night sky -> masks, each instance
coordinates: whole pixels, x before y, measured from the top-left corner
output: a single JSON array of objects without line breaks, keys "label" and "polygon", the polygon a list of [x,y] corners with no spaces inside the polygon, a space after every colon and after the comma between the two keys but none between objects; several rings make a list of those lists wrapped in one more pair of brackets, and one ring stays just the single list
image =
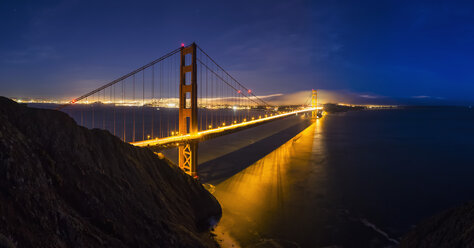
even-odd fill
[{"label": "night sky", "polygon": [[71,98],[91,90],[161,56],[178,47],[182,43],[189,44],[194,41],[233,75],[259,95],[297,92],[316,88],[328,93],[347,96],[356,102],[366,100],[372,103],[397,103],[474,104],[474,1],[228,1],[165,1],[19,1],[1,0],[0,7],[0,95],[15,97]]}]

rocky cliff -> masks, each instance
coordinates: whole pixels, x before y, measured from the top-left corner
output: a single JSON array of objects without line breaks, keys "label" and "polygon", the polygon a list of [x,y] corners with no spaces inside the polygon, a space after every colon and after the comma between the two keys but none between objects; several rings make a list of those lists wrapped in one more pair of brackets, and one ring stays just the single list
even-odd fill
[{"label": "rocky cliff", "polygon": [[453,208],[445,211],[432,217],[421,223],[401,239],[400,247],[420,247],[418,248],[429,247],[474,247],[474,200],[459,207]]},{"label": "rocky cliff", "polygon": [[0,247],[184,247],[212,247],[216,245],[207,228],[221,217],[220,203],[197,182],[185,174],[165,159],[161,160],[148,149],[134,147],[121,141],[106,131],[96,129],[90,130],[77,125],[70,117],[60,111],[29,108],[2,97],[0,101]]}]

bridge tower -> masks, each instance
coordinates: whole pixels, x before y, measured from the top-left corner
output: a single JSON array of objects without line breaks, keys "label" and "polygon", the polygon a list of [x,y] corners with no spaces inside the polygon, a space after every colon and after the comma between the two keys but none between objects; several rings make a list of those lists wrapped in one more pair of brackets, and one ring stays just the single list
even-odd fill
[{"label": "bridge tower", "polygon": [[[314,90],[313,88],[312,93],[311,107],[316,108],[317,106],[317,90]],[[317,118],[318,111],[317,110],[313,110],[315,111],[312,111],[312,118],[315,119]]]},{"label": "bridge tower", "polygon": [[[186,47],[181,47],[180,81],[179,90],[179,135],[184,135],[188,134],[193,135],[197,134],[198,130],[198,118],[197,111],[198,107],[197,102],[197,76],[196,53],[196,44],[194,43]],[[197,142],[190,141],[180,145],[179,148],[179,167],[191,176],[196,177],[197,175],[197,150],[198,146]]]}]

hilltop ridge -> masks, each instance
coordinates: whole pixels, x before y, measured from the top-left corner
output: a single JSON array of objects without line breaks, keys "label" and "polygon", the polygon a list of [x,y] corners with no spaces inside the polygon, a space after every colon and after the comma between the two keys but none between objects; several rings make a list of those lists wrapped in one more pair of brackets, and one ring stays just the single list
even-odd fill
[{"label": "hilltop ridge", "polygon": [[123,142],[106,131],[95,129],[90,130],[77,125],[73,119],[59,111],[30,108],[0,96],[0,247],[213,247],[217,246],[207,228],[219,220],[222,210],[217,200],[196,181],[165,159],[160,159],[148,149],[135,147]]}]

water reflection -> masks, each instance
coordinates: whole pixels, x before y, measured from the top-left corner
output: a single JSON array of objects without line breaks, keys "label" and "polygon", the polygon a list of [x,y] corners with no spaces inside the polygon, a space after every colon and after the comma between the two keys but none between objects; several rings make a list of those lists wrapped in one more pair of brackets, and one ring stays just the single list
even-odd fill
[{"label": "water reflection", "polygon": [[303,235],[312,236],[310,231],[313,225],[306,220],[315,216],[315,211],[313,207],[321,194],[325,187],[318,187],[320,178],[324,178],[323,167],[318,166],[318,162],[324,162],[324,147],[322,141],[322,122],[321,118],[280,147],[244,170],[215,186],[215,195],[223,207],[223,217],[216,231],[218,238],[224,239],[223,246],[228,246],[232,243],[228,236],[238,241],[239,245],[244,246],[254,245],[262,242],[267,243],[276,242],[281,245],[288,246],[296,245],[295,239],[299,241],[304,237],[297,237]]},{"label": "water reflection", "polygon": [[[458,108],[432,108],[349,112],[325,116],[321,121],[309,127],[296,137],[251,166],[216,186],[215,194],[223,206],[224,214],[217,233],[220,239],[222,231],[237,240],[241,246],[247,247],[264,242],[271,247],[274,240],[284,247],[298,246],[303,247],[391,247],[396,246],[400,237],[421,220],[439,211],[471,199],[474,191],[472,181],[473,169],[471,152],[474,146],[473,112]],[[258,152],[249,149],[248,153]]]}]

